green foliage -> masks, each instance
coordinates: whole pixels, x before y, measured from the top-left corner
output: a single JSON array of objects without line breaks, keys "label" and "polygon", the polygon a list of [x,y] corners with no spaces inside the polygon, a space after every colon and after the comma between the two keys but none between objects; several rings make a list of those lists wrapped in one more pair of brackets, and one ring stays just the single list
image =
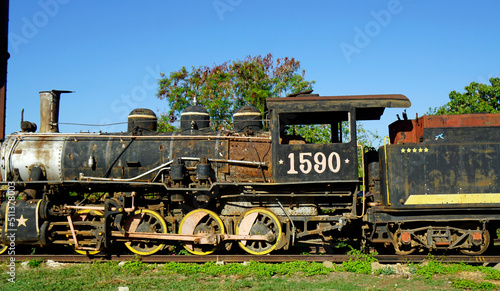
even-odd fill
[{"label": "green foliage", "polygon": [[452,274],[463,271],[471,271],[478,270],[474,266],[468,265],[464,263],[454,264],[445,264],[441,262],[435,261],[433,256],[429,255],[427,264],[417,266],[416,274],[424,277],[425,278],[430,278],[436,274]]},{"label": "green foliage", "polygon": [[350,255],[349,261],[342,263],[342,271],[358,273],[363,274],[371,274],[372,270],[371,263],[377,261],[371,254],[366,254],[361,250],[357,250],[352,248],[348,253],[349,257]]},{"label": "green foliage", "polygon": [[442,264],[443,263],[433,261],[429,261],[427,265],[417,268],[417,270],[416,274],[424,277],[428,279],[429,279],[433,276],[431,275],[440,274],[447,274],[448,272],[447,268]]},{"label": "green foliage", "polygon": [[409,263],[408,265],[409,269],[409,272],[413,275],[415,275],[417,271],[418,267],[414,264],[413,263]]},{"label": "green foliage", "polygon": [[[331,142],[332,134],[330,125],[324,124],[316,124],[312,125],[298,125],[290,126],[287,130],[287,134],[292,135],[294,134],[299,135],[304,138],[307,143],[318,143],[325,144]],[[373,132],[364,128],[361,123],[358,122],[356,125],[356,135],[358,143],[366,147],[373,147],[381,145],[382,139],[377,132]],[[342,140],[345,142],[349,141],[349,128],[348,123],[344,121],[341,126],[342,130]]]},{"label": "green foliage", "polygon": [[184,248],[182,247],[183,248],[179,248],[179,250],[177,252],[178,255],[182,255],[187,256],[193,255],[191,253]]},{"label": "green foliage", "polygon": [[169,130],[165,123],[177,121],[182,111],[192,103],[192,99],[196,97],[198,103],[207,109],[216,129],[228,127],[231,122],[234,109],[244,105],[255,105],[263,114],[265,109],[265,99],[271,97],[279,97],[311,89],[315,81],[306,81],[304,77],[305,71],[300,69],[300,62],[292,58],[278,58],[275,62],[272,55],[268,53],[265,57],[259,56],[253,57],[249,56],[243,60],[225,62],[212,67],[202,66],[189,70],[183,67],[177,71],[172,72],[167,76],[162,73],[157,94],[158,99],[166,99],[170,107],[167,117],[161,116],[159,130]]},{"label": "green foliage", "polygon": [[157,131],[160,132],[173,132],[177,130],[176,127],[171,124],[170,121],[166,115],[161,115],[158,119],[157,127]]},{"label": "green foliage", "polygon": [[137,258],[130,261],[125,262],[122,266],[122,268],[129,271],[133,273],[138,273],[142,272],[143,269],[146,269],[151,268],[152,265],[143,263],[139,258]]},{"label": "green foliage", "polygon": [[500,271],[492,268],[486,267],[480,266],[482,267],[478,267],[480,271],[484,274],[485,274],[485,279],[488,280],[500,280]]},{"label": "green foliage", "polygon": [[332,270],[323,266],[323,264],[315,262],[295,261],[291,262],[286,262],[278,265],[277,274],[282,275],[291,276],[297,273],[301,273],[307,276],[321,275],[325,275],[329,274]]},{"label": "green foliage", "polygon": [[452,286],[456,288],[464,290],[464,289],[469,290],[495,290],[497,289],[497,285],[489,282],[477,282],[470,280],[463,279],[459,279],[452,282]]},{"label": "green foliage", "polygon": [[434,109],[430,109],[428,113],[440,115],[443,114],[458,114],[481,113],[500,113],[500,78],[489,78],[491,85],[482,84],[474,82],[465,87],[466,92],[464,93],[453,91],[449,94],[450,101],[446,104],[440,107]]},{"label": "green foliage", "polygon": [[361,123],[357,123],[357,140],[360,145],[362,145],[366,148],[370,148],[374,147],[375,148],[382,145],[383,143],[383,138],[379,135],[377,131],[373,132],[364,128]]},{"label": "green foliage", "polygon": [[28,263],[28,266],[33,267],[38,267],[42,264],[44,260],[40,258],[33,258],[35,259],[31,259]]},{"label": "green foliage", "polygon": [[186,263],[180,263],[172,262],[164,264],[165,274],[179,274],[186,275],[204,274],[213,276],[230,275],[235,275],[245,277],[271,277],[274,275],[290,276],[299,273],[304,276],[323,275],[328,274],[333,270],[323,266],[321,263],[300,261],[288,262],[277,264],[269,264],[251,261],[245,264],[239,264],[235,263],[227,264],[217,264],[213,262],[209,262],[204,264]]},{"label": "green foliage", "polygon": [[375,275],[392,275],[396,273],[395,269],[391,266],[386,266],[382,268],[377,270],[375,273]]},{"label": "green foliage", "polygon": [[331,132],[330,125],[318,124],[311,125],[295,125],[287,127],[287,135],[298,135],[302,137],[308,143],[316,143],[325,144],[331,142]]}]

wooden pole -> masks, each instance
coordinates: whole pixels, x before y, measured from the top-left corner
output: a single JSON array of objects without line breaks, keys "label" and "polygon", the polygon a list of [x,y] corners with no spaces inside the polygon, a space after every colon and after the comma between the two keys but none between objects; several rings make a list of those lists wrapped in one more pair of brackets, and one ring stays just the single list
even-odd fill
[{"label": "wooden pole", "polygon": [[9,10],[9,0],[0,0],[0,66],[0,84],[1,88],[0,91],[0,142],[2,142],[5,138],[6,96],[7,70],[7,62],[10,56],[8,52],[8,32]]}]

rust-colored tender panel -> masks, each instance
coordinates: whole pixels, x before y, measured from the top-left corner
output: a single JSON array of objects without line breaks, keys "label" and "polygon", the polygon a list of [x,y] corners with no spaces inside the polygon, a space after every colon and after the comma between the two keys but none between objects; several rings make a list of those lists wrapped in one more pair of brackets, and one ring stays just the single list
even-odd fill
[{"label": "rust-colored tender panel", "polygon": [[[392,144],[421,143],[420,142],[424,141],[424,134],[426,129],[432,129],[432,132],[438,132],[435,129],[443,128],[443,134],[447,131],[453,131],[453,135],[457,136],[459,128],[467,128],[480,127],[484,128],[493,127],[500,127],[500,114],[461,114],[457,115],[441,115],[425,116],[412,120],[400,120],[389,125],[389,133]],[[440,132],[438,135],[436,140],[443,139]],[[467,130],[463,130],[463,134],[466,135]]]},{"label": "rust-colored tender panel", "polygon": [[481,127],[496,126],[500,126],[500,114],[461,114],[459,115],[446,115],[428,116],[424,116],[420,119],[424,119],[424,128],[447,127]]}]

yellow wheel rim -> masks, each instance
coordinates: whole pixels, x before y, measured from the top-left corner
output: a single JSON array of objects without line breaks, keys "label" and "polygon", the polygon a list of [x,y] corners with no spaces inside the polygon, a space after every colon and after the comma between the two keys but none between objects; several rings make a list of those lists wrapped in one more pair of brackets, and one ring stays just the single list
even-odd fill
[{"label": "yellow wheel rim", "polygon": [[3,244],[0,244],[0,254],[1,254],[5,253],[8,248],[8,246]]},{"label": "yellow wheel rim", "polygon": [[[208,233],[217,234],[217,233],[224,234],[224,225],[222,221],[216,213],[212,211],[205,209],[197,209],[188,213],[182,220],[180,224],[179,230],[179,234],[196,234],[201,229],[205,229]],[[184,248],[189,252],[196,255],[207,255],[213,253],[217,248],[217,246],[213,247],[210,246],[194,248],[192,243],[184,243]]]},{"label": "yellow wheel rim", "polygon": [[[281,241],[282,231],[281,223],[278,217],[272,212],[264,208],[253,208],[248,210],[242,214],[236,226],[236,234],[241,235],[264,235],[271,231],[275,236],[275,242],[272,243],[263,241],[239,241],[238,243],[241,248],[250,254],[259,255],[267,254],[275,250]],[[251,228],[242,229],[241,227],[243,223],[247,224],[252,223]]]},{"label": "yellow wheel rim", "polygon": [[[146,229],[151,230],[146,232],[168,233],[168,228],[166,222],[160,214],[154,211],[147,209],[142,209],[134,212],[134,215],[130,219],[137,216],[141,216],[141,221],[138,226],[137,230]],[[126,242],[125,245],[129,250],[137,254],[146,256],[147,255],[151,255],[163,249],[166,244],[162,244],[149,246],[146,244],[138,242]],[[146,217],[147,221],[143,219]],[[144,232],[142,231],[136,231],[139,232]]]}]

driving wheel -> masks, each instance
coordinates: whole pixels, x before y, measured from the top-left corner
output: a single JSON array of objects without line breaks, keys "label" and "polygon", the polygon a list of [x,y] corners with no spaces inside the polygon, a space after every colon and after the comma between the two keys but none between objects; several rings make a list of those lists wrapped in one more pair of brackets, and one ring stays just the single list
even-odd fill
[{"label": "driving wheel", "polygon": [[265,235],[269,238],[265,241],[259,240],[245,240],[239,241],[239,245],[242,249],[251,254],[260,255],[267,254],[274,250],[277,247],[281,240],[282,230],[281,224],[279,218],[272,212],[264,208],[253,208],[248,210],[242,214],[237,224],[236,230],[236,234],[241,235]]}]

